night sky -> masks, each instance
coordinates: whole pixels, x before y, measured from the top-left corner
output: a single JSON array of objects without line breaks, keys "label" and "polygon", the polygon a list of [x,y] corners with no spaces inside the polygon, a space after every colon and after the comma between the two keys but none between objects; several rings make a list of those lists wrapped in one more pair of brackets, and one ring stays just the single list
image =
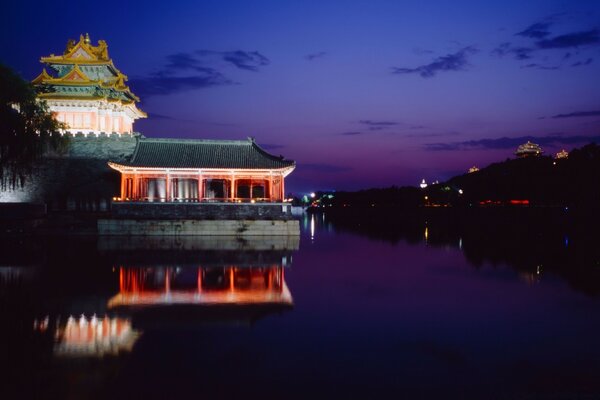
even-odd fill
[{"label": "night sky", "polygon": [[94,44],[99,39],[106,40],[115,65],[128,76],[131,89],[143,100],[140,106],[150,117],[135,124],[135,130],[149,137],[239,139],[252,136],[269,152],[296,160],[298,169],[288,178],[288,190],[299,192],[322,189],[349,189],[418,184],[423,177],[428,181],[446,179],[475,165],[480,167],[511,157],[517,145],[529,139],[542,145],[547,154],[600,140],[600,1],[422,1],[261,1],[27,2],[4,4],[0,19],[0,61],[30,80],[41,71],[40,56],[62,53],[68,40],[88,31]]}]

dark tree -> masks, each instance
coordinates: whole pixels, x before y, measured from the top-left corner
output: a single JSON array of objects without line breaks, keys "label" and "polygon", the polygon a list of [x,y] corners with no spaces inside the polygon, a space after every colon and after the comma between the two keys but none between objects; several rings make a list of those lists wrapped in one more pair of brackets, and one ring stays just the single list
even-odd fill
[{"label": "dark tree", "polygon": [[56,120],[48,109],[46,103],[37,99],[36,92],[32,84],[24,80],[17,74],[9,68],[0,64],[0,187],[5,188],[13,188],[23,185],[32,172],[34,163],[49,153],[60,153],[66,151],[68,144],[68,138],[60,134],[63,125]]}]

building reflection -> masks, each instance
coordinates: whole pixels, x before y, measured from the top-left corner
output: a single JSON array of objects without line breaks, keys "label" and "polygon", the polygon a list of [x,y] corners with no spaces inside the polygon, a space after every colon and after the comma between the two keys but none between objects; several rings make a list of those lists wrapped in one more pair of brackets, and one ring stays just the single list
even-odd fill
[{"label": "building reflection", "polygon": [[35,332],[51,334],[54,340],[53,354],[60,357],[93,357],[116,356],[123,352],[130,352],[141,333],[132,328],[131,319],[107,316],[99,318],[95,315],[88,317],[82,315],[78,317],[69,316],[66,320],[62,321],[58,318],[55,323],[51,325],[49,315],[42,319],[35,319],[33,326]]},{"label": "building reflection", "polygon": [[156,268],[119,267],[119,293],[110,299],[108,303],[108,309],[127,307],[173,305],[260,305],[275,304],[292,306],[293,302],[291,294],[284,280],[284,267],[280,265],[275,265],[252,267],[239,267],[231,265],[220,267],[212,267],[182,268],[178,267]]}]

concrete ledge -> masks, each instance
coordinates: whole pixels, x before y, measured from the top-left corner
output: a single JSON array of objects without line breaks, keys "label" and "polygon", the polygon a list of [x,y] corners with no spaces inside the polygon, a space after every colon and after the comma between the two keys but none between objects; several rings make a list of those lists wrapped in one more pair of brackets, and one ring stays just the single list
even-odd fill
[{"label": "concrete ledge", "polygon": [[190,235],[195,236],[263,236],[300,235],[299,221],[293,220],[178,220],[98,219],[98,235],[126,235],[155,236],[160,235],[167,236],[171,235],[180,236]]},{"label": "concrete ledge", "polygon": [[111,209],[113,218],[152,220],[150,219],[165,220],[269,220],[286,220],[293,219],[291,203],[245,203],[211,202],[190,203],[178,202],[113,202]]}]

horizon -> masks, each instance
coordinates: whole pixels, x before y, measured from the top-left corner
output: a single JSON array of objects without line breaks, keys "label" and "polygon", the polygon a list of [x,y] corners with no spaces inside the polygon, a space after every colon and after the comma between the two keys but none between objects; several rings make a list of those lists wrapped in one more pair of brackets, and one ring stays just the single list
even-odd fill
[{"label": "horizon", "polygon": [[[530,140],[543,146],[546,156],[600,140],[600,3],[591,1],[573,4],[550,0],[525,4],[515,1],[486,3],[402,2],[381,1],[374,3],[329,1],[316,5],[262,1],[252,4],[240,3],[191,2],[172,7],[157,3],[128,3],[109,17],[96,11],[93,4],[80,4],[75,8],[39,2],[33,15],[31,5],[10,3],[1,28],[2,62],[30,81],[42,71],[40,57],[63,52],[67,40],[89,32],[93,44],[106,39],[114,65],[129,77],[128,84],[141,99],[140,107],[149,117],[136,123],[133,130],[151,138],[228,139],[237,140],[251,136],[267,151],[296,161],[297,167],[287,180],[287,190],[296,193],[333,190],[349,191],[379,187],[417,186],[421,180],[442,182],[476,165],[481,168],[513,157],[516,146]],[[54,18],[49,30],[47,14]]]}]

